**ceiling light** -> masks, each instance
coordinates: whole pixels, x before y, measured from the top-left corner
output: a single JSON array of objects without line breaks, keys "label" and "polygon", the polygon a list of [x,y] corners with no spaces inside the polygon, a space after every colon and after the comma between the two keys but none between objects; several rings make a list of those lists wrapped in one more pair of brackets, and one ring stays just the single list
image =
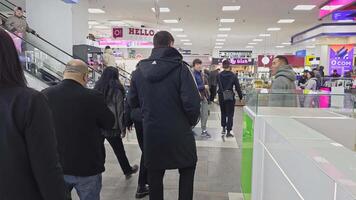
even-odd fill
[{"label": "ceiling light", "polygon": [[317,47],[314,45],[309,45],[311,46],[306,46],[306,48],[310,48],[311,49]]},{"label": "ceiling light", "polygon": [[255,48],[252,46],[246,46],[246,48]]},{"label": "ceiling light", "polygon": [[262,42],[264,40],[262,39],[255,39],[252,41],[257,42]]},{"label": "ceiling light", "polygon": [[[160,10],[161,13],[166,13],[170,12],[170,9],[165,7],[161,7]],[[156,11],[155,8],[152,8],[152,11],[155,12]]]},{"label": "ceiling light", "polygon": [[215,49],[221,49],[223,47],[219,46],[216,46]]},{"label": "ceiling light", "polygon": [[241,9],[241,6],[223,6],[222,9],[222,11],[237,11]]},{"label": "ceiling light", "polygon": [[182,32],[185,31],[181,28],[172,28],[171,31],[174,32]]},{"label": "ceiling light", "polygon": [[184,45],[188,46],[192,45],[192,43],[184,43]]},{"label": "ceiling light", "polygon": [[217,43],[214,45],[224,45],[224,43]]},{"label": "ceiling light", "polygon": [[91,8],[89,8],[88,11],[89,13],[94,14],[101,14],[105,13],[105,11],[101,9]]},{"label": "ceiling light", "polygon": [[220,19],[220,22],[223,23],[234,23],[235,21],[235,19]]},{"label": "ceiling light", "polygon": [[227,40],[225,39],[216,39],[217,42],[225,42]]},{"label": "ceiling light", "polygon": [[188,36],[183,34],[181,35],[177,35],[177,37],[184,38]]},{"label": "ceiling light", "polygon": [[277,31],[281,30],[281,28],[275,27],[271,27],[273,28],[268,28],[267,31]]},{"label": "ceiling light", "polygon": [[247,43],[250,45],[256,45],[258,43]]},{"label": "ceiling light", "polygon": [[291,45],[291,43],[289,42],[285,42],[281,44],[285,45]]},{"label": "ceiling light", "polygon": [[342,7],[344,5],[327,5],[323,7],[322,6],[321,10],[333,11]]},{"label": "ceiling light", "polygon": [[284,48],[286,46],[276,46],[276,48]]},{"label": "ceiling light", "polygon": [[188,39],[182,39],[179,41],[184,42],[190,42],[190,40]]},{"label": "ceiling light", "polygon": [[281,19],[277,22],[280,23],[291,23],[295,22],[295,19]]},{"label": "ceiling light", "polygon": [[88,21],[88,25],[97,25],[100,24],[96,21]]},{"label": "ceiling light", "polygon": [[219,28],[219,31],[231,31],[231,28]]},{"label": "ceiling light", "polygon": [[218,34],[217,37],[228,37],[228,34]]},{"label": "ceiling light", "polygon": [[270,37],[272,35],[270,34],[261,34],[258,36],[263,37]]},{"label": "ceiling light", "polygon": [[172,19],[170,20],[163,20],[164,23],[179,23],[178,20]]},{"label": "ceiling light", "polygon": [[298,5],[293,9],[296,10],[303,10],[301,11],[307,10],[311,10],[315,8],[317,6],[313,5]]},{"label": "ceiling light", "polygon": [[93,28],[98,29],[110,29],[110,27],[106,26],[98,25],[100,26],[93,26]]},{"label": "ceiling light", "polygon": [[123,22],[121,21],[117,21],[113,20],[108,22],[111,24],[114,25],[127,25]]}]

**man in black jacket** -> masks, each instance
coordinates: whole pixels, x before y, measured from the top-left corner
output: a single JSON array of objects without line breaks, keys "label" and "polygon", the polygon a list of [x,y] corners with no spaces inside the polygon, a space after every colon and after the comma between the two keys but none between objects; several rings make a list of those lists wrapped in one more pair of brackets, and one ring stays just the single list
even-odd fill
[{"label": "man in black jacket", "polygon": [[191,200],[193,197],[193,187],[195,170],[197,159],[196,147],[194,135],[192,127],[196,125],[200,114],[200,96],[193,78],[188,66],[184,64],[182,55],[173,47],[174,39],[172,35],[165,31],[160,31],[154,37],[154,48],[149,59],[140,62],[137,69],[132,75],[132,81],[128,98],[130,106],[134,108],[140,107],[143,115],[144,145],[144,161],[148,171],[150,191],[150,200],[163,200],[163,179],[166,169],[179,169],[180,176],[179,191],[179,200]]},{"label": "man in black jacket", "polygon": [[65,183],[69,192],[75,187],[81,200],[99,200],[102,181],[101,173],[105,171],[104,165],[105,157],[104,139],[101,133],[101,129],[111,129],[114,124],[114,116],[105,103],[104,97],[99,92],[84,88],[87,82],[88,70],[87,65],[83,62],[79,60],[73,60],[67,64],[64,74],[64,80],[59,84],[42,91],[47,97],[53,113],[54,121],[58,142],[58,149],[60,157],[60,161],[63,167]]}]

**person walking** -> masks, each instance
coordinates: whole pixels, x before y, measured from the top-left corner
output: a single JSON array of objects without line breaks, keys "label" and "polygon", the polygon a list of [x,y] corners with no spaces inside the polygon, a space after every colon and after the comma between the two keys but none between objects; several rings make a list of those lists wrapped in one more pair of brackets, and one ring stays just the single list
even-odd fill
[{"label": "person walking", "polygon": [[5,26],[7,30],[16,34],[22,34],[19,36],[22,36],[26,34],[26,32],[33,33],[31,34],[36,34],[36,31],[35,31],[29,27],[28,23],[27,23],[25,18],[23,16],[23,9],[20,7],[16,7],[14,10],[14,14],[7,19],[5,23]]},{"label": "person walking", "polygon": [[200,105],[201,99],[193,76],[187,64],[183,62],[183,56],[173,47],[174,43],[174,38],[168,31],[160,31],[154,35],[154,47],[151,55],[149,59],[143,60],[138,64],[138,68],[132,75],[131,85],[128,97],[129,103],[132,108],[141,108],[143,116],[144,148],[144,159],[148,172],[150,192],[150,200],[163,200],[163,177],[167,169],[179,169],[180,176],[179,187],[179,200],[193,200],[193,194],[194,177],[197,160],[197,153],[194,135],[192,129],[198,122],[200,111]]},{"label": "person walking", "polygon": [[98,91],[85,88],[88,80],[88,67],[82,60],[73,60],[68,63],[64,72],[64,80],[57,85],[43,90],[43,94],[47,97],[54,117],[54,126],[59,144],[58,148],[61,164],[64,170],[64,177],[66,186],[68,193],[68,198],[70,198],[70,193],[74,187],[79,195],[80,200],[99,200],[102,183],[102,174],[105,170],[104,164],[105,162],[105,155],[104,138],[102,134],[102,130],[111,130],[114,126],[115,117],[106,104],[104,96]]},{"label": "person walking", "polygon": [[271,73],[274,78],[272,82],[272,89],[269,101],[269,106],[274,107],[297,107],[297,98],[295,93],[296,87],[296,74],[293,69],[289,64],[288,59],[284,56],[276,56],[272,63]]},{"label": "person walking", "polygon": [[213,102],[214,102],[217,94],[217,88],[218,84],[217,82],[217,78],[220,72],[220,69],[214,69],[217,67],[213,66],[213,70],[210,73],[209,78],[208,82],[209,80],[210,96],[210,100],[208,101]]},{"label": "person walking", "polygon": [[114,54],[113,55],[113,51],[110,46],[106,46],[104,51],[103,58],[103,63],[105,67],[117,67],[117,66]]},{"label": "person walking", "polygon": [[232,71],[229,60],[225,60],[223,63],[223,70],[220,74],[217,79],[219,87],[218,91],[219,101],[221,113],[221,125],[223,129],[222,134],[227,137],[235,137],[231,132],[233,127],[233,122],[235,107],[236,100],[235,99],[234,86],[241,102],[243,97],[239,81],[236,75]]},{"label": "person walking", "polygon": [[311,107],[318,106],[318,96],[314,94],[318,89],[318,80],[314,72],[310,71],[307,71],[307,76],[308,80],[306,84],[305,85],[305,94],[304,107]]},{"label": "person walking", "polygon": [[207,123],[209,115],[209,107],[208,103],[209,97],[209,87],[208,78],[203,71],[202,61],[199,59],[195,59],[193,62],[193,72],[195,80],[196,81],[201,98],[201,111],[200,109],[201,127],[202,131],[201,136],[204,137],[211,138],[211,135],[208,133],[207,128]]},{"label": "person walking", "polygon": [[126,128],[124,118],[124,108],[125,90],[123,86],[119,80],[119,72],[117,68],[112,67],[108,67],[104,69],[103,73],[100,78],[95,85],[94,89],[102,93],[109,108],[115,117],[115,122],[113,127],[109,130],[104,130],[103,134],[106,139],[110,144],[119,162],[121,168],[127,179],[131,177],[132,174],[137,173],[138,169],[139,169],[137,165],[131,166],[126,155],[123,143],[122,138],[126,136]]},{"label": "person walking", "polygon": [[20,64],[17,52],[11,37],[4,31],[0,29],[0,117],[0,199],[5,200],[64,200],[65,196],[65,188],[62,168],[59,163],[59,159],[57,151],[57,142],[54,131],[52,115],[46,99],[41,93],[27,87],[24,73]]}]

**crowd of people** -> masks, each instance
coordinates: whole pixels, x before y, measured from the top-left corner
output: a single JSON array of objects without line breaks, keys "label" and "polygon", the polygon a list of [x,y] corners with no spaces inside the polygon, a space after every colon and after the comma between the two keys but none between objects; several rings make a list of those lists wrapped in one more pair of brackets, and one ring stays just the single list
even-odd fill
[{"label": "crowd of people", "polygon": [[[148,195],[153,200],[164,200],[163,178],[166,170],[178,169],[180,174],[179,189],[179,200],[193,200],[194,175],[198,158],[193,128],[201,121],[202,135],[209,138],[207,123],[209,103],[215,99],[214,95],[218,94],[222,115],[221,123],[224,136],[233,137],[232,132],[235,96],[234,88],[242,100],[242,94],[238,80],[227,61],[223,62],[223,73],[213,69],[207,76],[203,69],[201,60],[195,60],[192,67],[185,63],[181,54],[173,47],[174,39],[170,32],[160,31],[154,37],[154,47],[149,58],[141,61],[132,75],[131,85],[127,95],[123,86],[120,82],[118,69],[108,65],[93,89],[86,88],[89,73],[87,64],[80,60],[72,60],[66,65],[63,81],[40,92],[28,88],[26,81],[13,40],[6,31],[0,31],[0,116],[0,197],[4,200],[71,200],[71,193],[74,188],[81,200],[99,200],[102,187],[102,174],[105,170],[105,149],[104,140],[108,141],[118,160],[124,175],[128,179],[139,170],[138,184],[136,198],[142,198]],[[122,140],[134,125],[139,145],[142,152],[140,167],[129,163]],[[23,188],[20,193],[17,188]]]}]

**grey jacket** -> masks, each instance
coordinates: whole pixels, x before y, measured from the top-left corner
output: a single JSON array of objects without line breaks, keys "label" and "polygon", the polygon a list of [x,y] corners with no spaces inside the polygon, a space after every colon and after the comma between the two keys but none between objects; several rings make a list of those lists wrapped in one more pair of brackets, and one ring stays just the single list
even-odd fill
[{"label": "grey jacket", "polygon": [[33,32],[33,31],[28,25],[25,19],[24,18],[20,18],[15,16],[10,16],[5,23],[5,25],[6,29],[12,32],[14,32],[16,31],[20,33]]},{"label": "grey jacket", "polygon": [[296,107],[297,105],[297,98],[295,93],[296,87],[295,83],[296,77],[296,75],[291,66],[287,65],[280,67],[277,72],[272,83],[272,94],[270,94],[269,102],[269,106],[274,107]]},{"label": "grey jacket", "polygon": [[312,78],[308,80],[305,87],[306,90],[313,90],[313,91],[317,90],[317,83],[318,79],[316,78]]}]

